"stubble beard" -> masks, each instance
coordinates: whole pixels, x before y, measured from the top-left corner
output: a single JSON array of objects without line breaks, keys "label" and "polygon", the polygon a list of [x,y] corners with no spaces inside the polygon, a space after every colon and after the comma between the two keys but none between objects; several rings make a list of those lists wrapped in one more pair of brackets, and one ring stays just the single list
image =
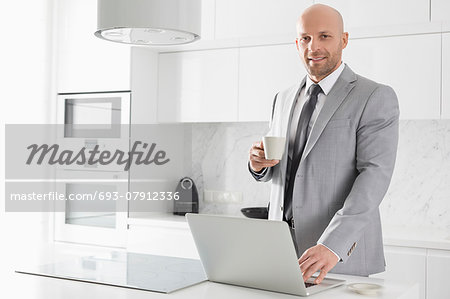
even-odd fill
[{"label": "stubble beard", "polygon": [[332,72],[339,62],[338,60],[337,62],[336,56],[333,56],[327,55],[326,63],[325,64],[321,66],[311,67],[309,63],[309,60],[307,60],[306,67],[310,76],[317,78],[323,78],[330,74]]},{"label": "stubble beard", "polygon": [[[326,63],[324,65],[320,66],[312,67],[310,66],[308,58],[306,56],[304,59],[307,71],[310,77],[320,78],[318,79],[320,80],[326,77],[327,76],[334,70],[341,60],[337,58],[342,56],[342,52],[340,53],[333,53],[335,54],[331,56],[329,52],[325,52],[326,59]],[[342,48],[342,43],[340,43],[338,48]]]}]

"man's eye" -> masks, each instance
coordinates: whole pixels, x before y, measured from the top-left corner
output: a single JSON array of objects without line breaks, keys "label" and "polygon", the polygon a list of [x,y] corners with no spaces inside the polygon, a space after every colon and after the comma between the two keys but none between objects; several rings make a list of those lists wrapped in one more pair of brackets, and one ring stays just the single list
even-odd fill
[{"label": "man's eye", "polygon": [[309,37],[303,37],[302,40],[305,41],[309,40]]},{"label": "man's eye", "polygon": [[324,38],[328,38],[329,36],[330,35],[325,35],[325,34],[321,36]]}]

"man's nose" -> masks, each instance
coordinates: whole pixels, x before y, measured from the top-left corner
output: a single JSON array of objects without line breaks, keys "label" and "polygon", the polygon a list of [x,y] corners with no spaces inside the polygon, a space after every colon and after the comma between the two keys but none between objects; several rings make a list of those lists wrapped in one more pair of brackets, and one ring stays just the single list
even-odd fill
[{"label": "man's nose", "polygon": [[321,45],[320,47],[320,41],[314,38],[312,38],[309,44],[309,48],[310,52],[315,52],[320,49]]}]

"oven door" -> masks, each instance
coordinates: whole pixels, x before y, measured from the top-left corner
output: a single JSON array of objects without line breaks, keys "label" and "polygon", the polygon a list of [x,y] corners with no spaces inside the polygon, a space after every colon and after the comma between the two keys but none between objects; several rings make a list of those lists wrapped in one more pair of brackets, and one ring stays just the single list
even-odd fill
[{"label": "oven door", "polygon": [[130,124],[130,107],[131,91],[126,91],[122,92],[104,92],[90,93],[68,94],[58,94],[58,124],[64,124],[63,138],[128,138],[129,134],[127,130],[124,131],[122,125],[126,125]]},{"label": "oven door", "polygon": [[99,245],[103,246],[126,247],[127,216],[128,204],[126,197],[129,187],[129,183],[128,172],[94,172],[67,170],[57,170],[56,191],[60,194],[64,194],[66,200],[62,203],[58,203],[55,213],[55,240],[60,241]]},{"label": "oven door", "polygon": [[[126,156],[129,150],[130,126],[130,110],[131,92],[112,92],[106,93],[102,92],[94,93],[72,94],[58,94],[58,118],[57,143],[67,150],[73,151],[74,154],[78,153],[83,147],[87,153],[96,149],[101,152],[108,151],[113,155],[119,150]],[[63,165],[65,169],[93,171],[123,171],[125,166],[114,163],[108,163],[102,166],[98,163],[90,164],[87,161],[83,164],[72,163],[69,165]]]}]

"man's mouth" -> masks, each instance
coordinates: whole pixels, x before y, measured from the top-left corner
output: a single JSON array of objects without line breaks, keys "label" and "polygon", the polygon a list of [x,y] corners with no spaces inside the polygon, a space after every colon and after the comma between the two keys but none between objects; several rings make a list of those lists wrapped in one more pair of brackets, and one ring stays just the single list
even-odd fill
[{"label": "man's mouth", "polygon": [[318,62],[323,60],[327,57],[311,57],[307,59],[314,62]]}]

